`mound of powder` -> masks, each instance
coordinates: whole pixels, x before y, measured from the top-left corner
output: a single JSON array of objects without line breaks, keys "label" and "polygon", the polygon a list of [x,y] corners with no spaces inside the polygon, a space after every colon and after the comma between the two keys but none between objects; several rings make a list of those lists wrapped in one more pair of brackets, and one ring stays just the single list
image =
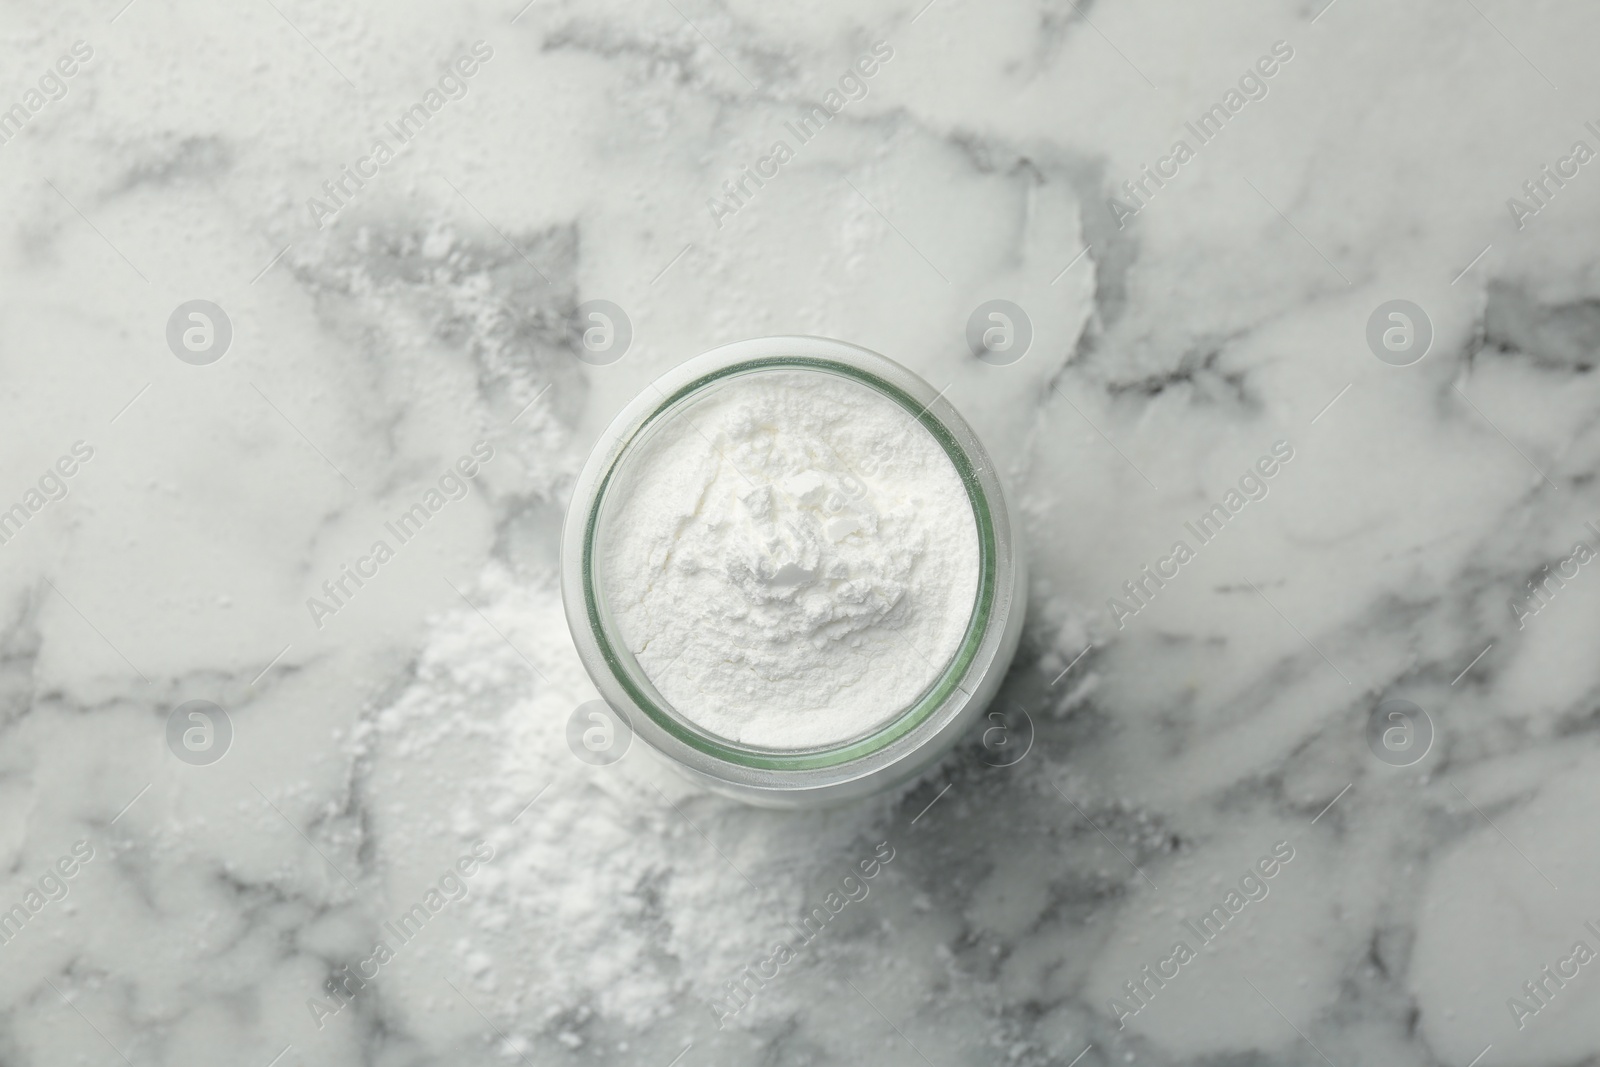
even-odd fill
[{"label": "mound of powder", "polygon": [[844,742],[879,727],[919,697],[945,668],[961,643],[973,609],[980,571],[977,529],[967,492],[945,450],[909,411],[864,384],[827,372],[782,370],[745,374],[715,386],[631,449],[614,484],[598,547],[600,585],[623,641],[663,696],[682,717],[723,738],[763,748],[794,750]]}]

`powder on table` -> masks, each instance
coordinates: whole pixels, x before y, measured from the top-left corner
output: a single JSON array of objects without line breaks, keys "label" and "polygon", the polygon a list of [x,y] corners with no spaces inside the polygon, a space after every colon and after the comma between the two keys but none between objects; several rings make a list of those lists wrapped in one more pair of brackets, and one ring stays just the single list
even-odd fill
[{"label": "powder on table", "polygon": [[905,408],[861,383],[827,372],[783,370],[744,374],[713,387],[636,445],[620,471],[600,536],[600,585],[622,639],[659,691],[680,715],[723,738],[758,747],[789,750],[843,743],[886,723],[921,695],[942,672],[961,644],[973,610],[980,570],[977,529],[965,487],[947,453]]}]

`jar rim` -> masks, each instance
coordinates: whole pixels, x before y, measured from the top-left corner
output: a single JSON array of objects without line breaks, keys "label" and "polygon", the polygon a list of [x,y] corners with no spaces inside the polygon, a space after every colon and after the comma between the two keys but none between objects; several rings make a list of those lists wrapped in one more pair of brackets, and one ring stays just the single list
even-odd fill
[{"label": "jar rim", "polygon": [[[988,503],[970,459],[950,431],[922,403],[879,375],[836,359],[797,355],[760,357],[734,362],[699,376],[664,398],[632,428],[597,484],[586,520],[581,564],[586,615],[603,660],[639,710],[674,737],[705,754],[734,764],[771,770],[803,770],[834,766],[869,755],[910,732],[954,693],[979,650],[994,598],[995,576],[994,530]],[[728,379],[775,371],[803,371],[832,374],[848,378],[895,402],[934,438],[954,466],[966,492],[978,534],[979,580],[968,622],[956,651],[924,690],[875,729],[842,742],[790,750],[743,744],[714,734],[698,726],[659,695],[633,656],[614,642],[601,612],[596,543],[608,490],[635,451],[633,447],[645,433],[679,407]]]},{"label": "jar rim", "polygon": [[[603,695],[645,741],[704,779],[759,792],[834,787],[902,763],[960,717],[1003,643],[1001,631],[1015,600],[1018,571],[1011,541],[1011,520],[996,472],[978,438],[945,396],[917,374],[883,355],[833,339],[796,336],[759,338],[727,345],[692,358],[662,375],[617,414],[578,477],[563,536],[562,588],[569,622],[585,668]],[[652,682],[606,623],[596,549],[607,491],[614,488],[634,442],[677,408],[714,384],[736,376],[772,370],[818,371],[846,377],[895,402],[935,439],[956,470],[971,505],[978,543],[979,577],[967,625],[956,651],[920,695],[873,729],[842,742],[793,751],[741,744],[699,727],[657,695]]]}]

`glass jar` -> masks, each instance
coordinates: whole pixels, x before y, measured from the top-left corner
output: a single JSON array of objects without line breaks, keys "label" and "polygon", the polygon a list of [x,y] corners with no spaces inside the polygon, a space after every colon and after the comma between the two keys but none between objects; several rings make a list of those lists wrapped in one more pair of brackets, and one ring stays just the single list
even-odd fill
[{"label": "glass jar", "polygon": [[[982,444],[948,399],[915,373],[879,354],[837,340],[800,336],[760,338],[729,344],[693,358],[665,374],[622,409],[598,441],[577,479],[563,530],[561,568],[564,608],[580,659],[603,699],[646,744],[703,787],[753,804],[776,807],[804,807],[855,799],[909,780],[937,761],[974,723],[995,694],[1017,646],[1026,606],[1024,566],[1016,523],[996,471]],[[674,708],[661,694],[623,642],[607,606],[598,545],[614,500],[607,497],[653,434],[687,406],[738,376],[773,371],[838,375],[876,391],[906,410],[943,447],[966,490],[977,532],[980,572],[971,613],[960,646],[926,689],[864,734],[833,744],[801,750],[761,748],[714,735]]]}]

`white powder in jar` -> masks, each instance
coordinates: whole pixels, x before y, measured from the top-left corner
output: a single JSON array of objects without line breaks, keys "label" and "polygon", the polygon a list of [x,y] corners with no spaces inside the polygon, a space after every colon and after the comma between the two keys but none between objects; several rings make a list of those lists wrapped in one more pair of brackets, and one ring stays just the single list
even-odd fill
[{"label": "white powder in jar", "polygon": [[714,386],[633,449],[614,483],[598,546],[600,585],[623,642],[676,713],[723,739],[765,748],[791,750],[841,743],[883,725],[919,697],[943,671],[961,644],[974,607],[980,571],[977,529],[968,494],[949,456],[926,428],[894,400],[857,381],[821,371],[775,370],[744,374]]}]

